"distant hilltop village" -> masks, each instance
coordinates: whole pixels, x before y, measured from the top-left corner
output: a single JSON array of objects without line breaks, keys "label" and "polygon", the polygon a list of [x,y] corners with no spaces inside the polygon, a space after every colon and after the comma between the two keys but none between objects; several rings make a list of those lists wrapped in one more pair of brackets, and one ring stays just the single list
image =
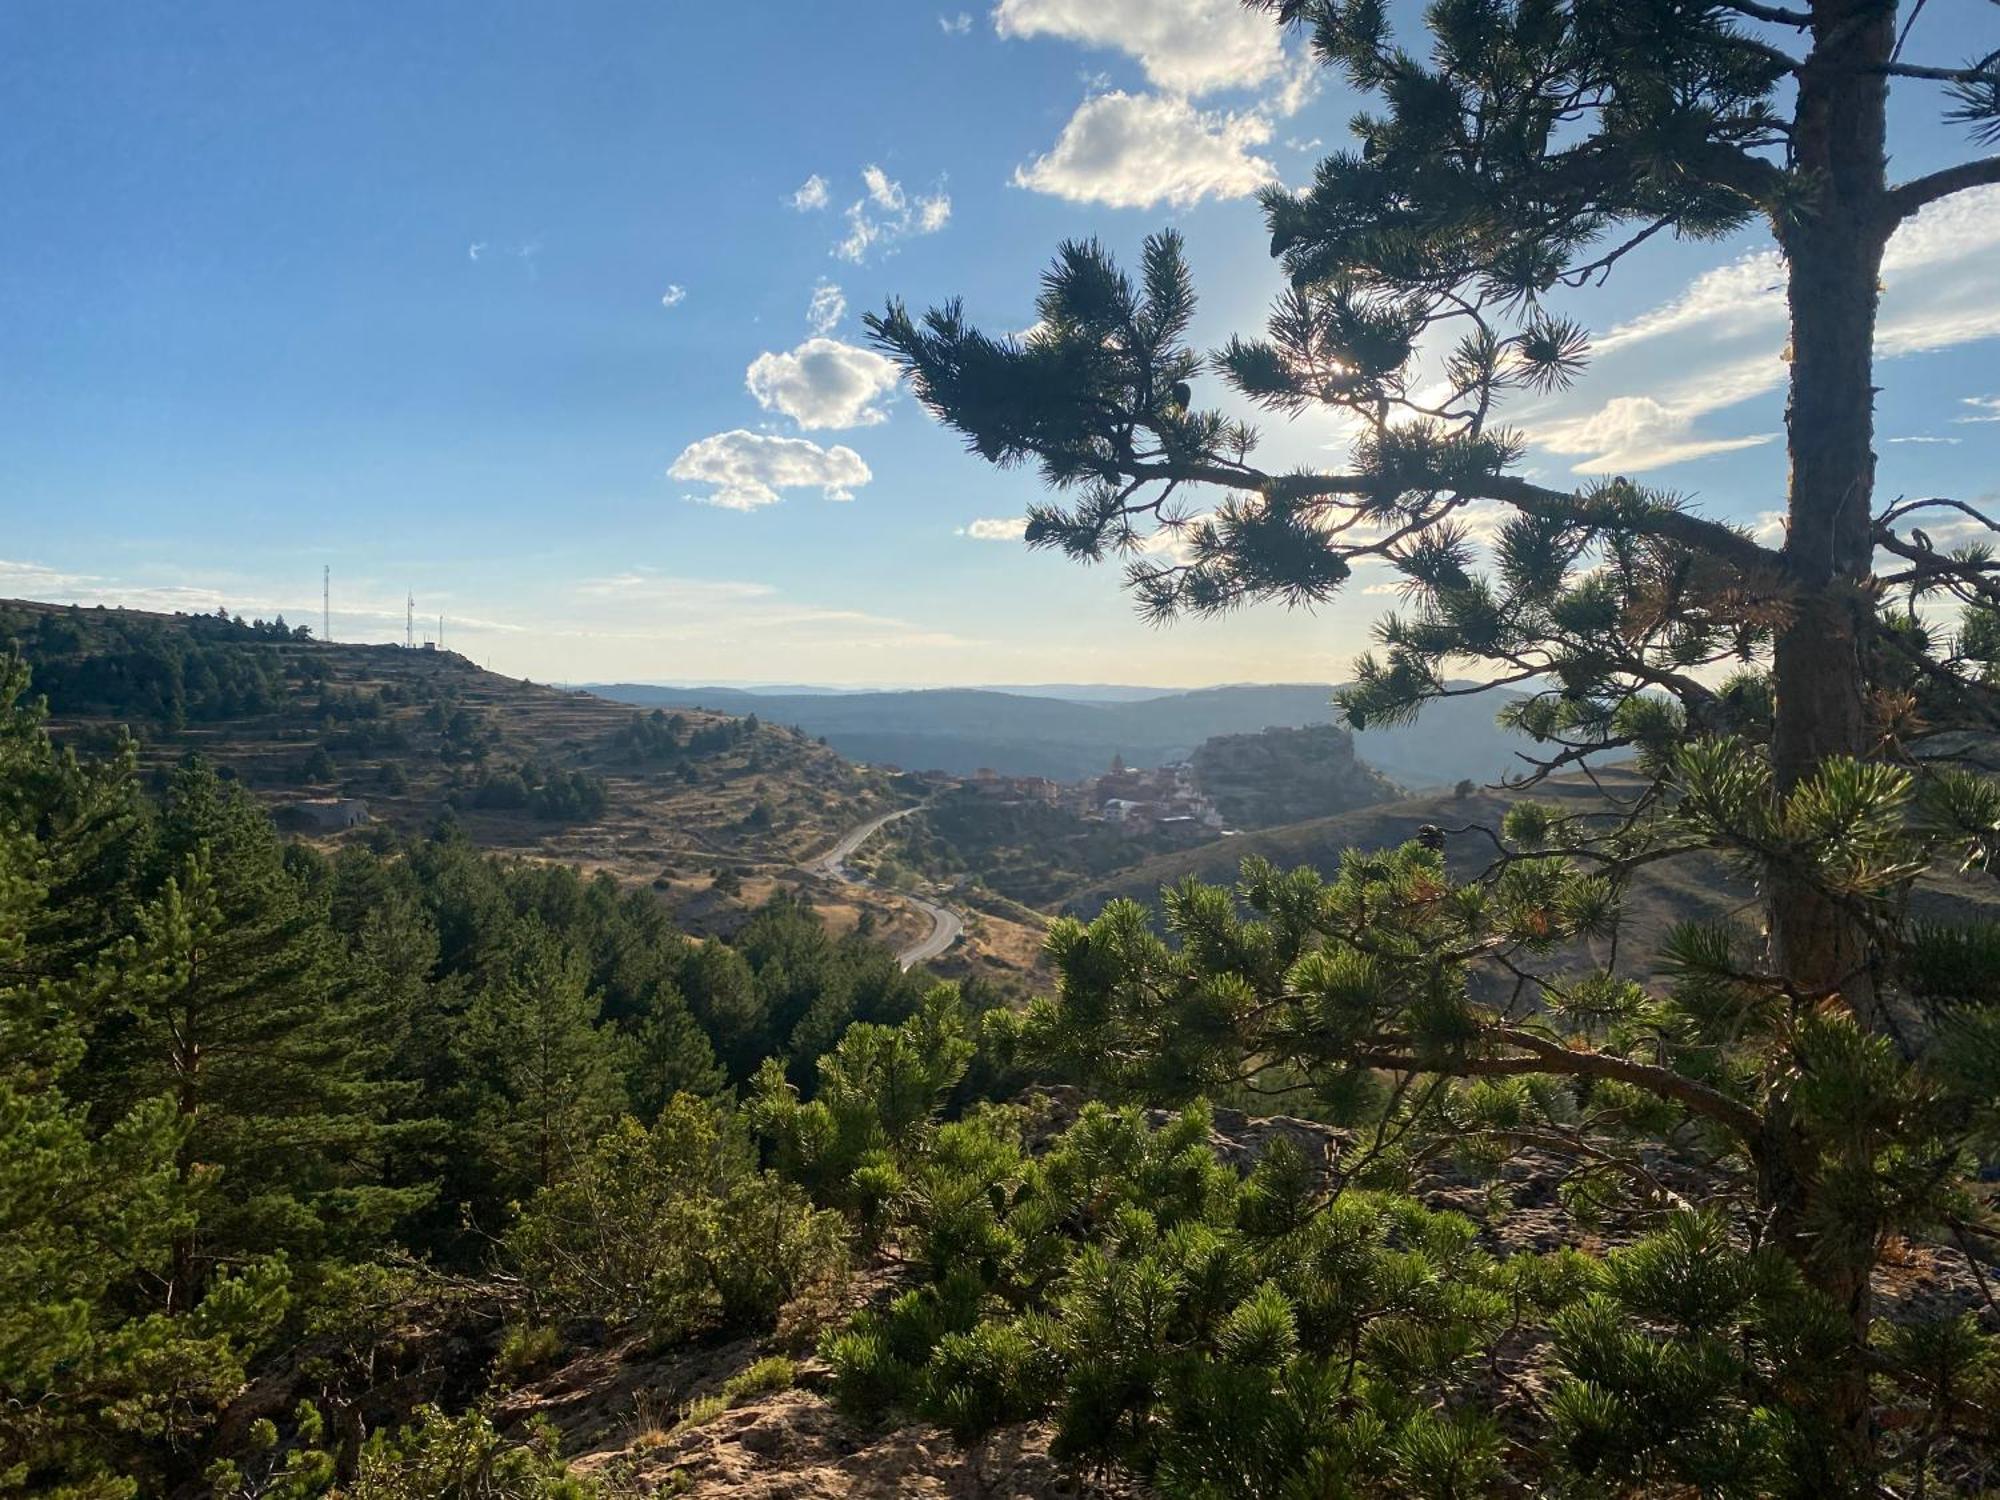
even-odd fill
[{"label": "distant hilltop village", "polygon": [[1183,761],[1146,769],[1127,768],[1121,756],[1115,756],[1108,772],[1080,783],[1064,784],[1042,776],[1006,776],[986,767],[976,771],[968,784],[979,795],[1003,802],[1035,802],[1063,808],[1085,818],[1111,822],[1135,834],[1161,829],[1224,830],[1224,816],[1198,788],[1192,764]]}]

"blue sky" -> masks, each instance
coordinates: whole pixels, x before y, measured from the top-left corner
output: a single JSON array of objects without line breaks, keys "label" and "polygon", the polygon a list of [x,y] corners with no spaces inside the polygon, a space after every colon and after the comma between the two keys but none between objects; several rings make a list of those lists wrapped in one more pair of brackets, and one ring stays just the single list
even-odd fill
[{"label": "blue sky", "polygon": [[[1005,540],[1036,490],[1032,475],[990,471],[886,381],[857,318],[893,292],[920,306],[956,293],[992,328],[1026,327],[1039,271],[1061,238],[1095,233],[1126,254],[1163,224],[1183,230],[1204,296],[1198,343],[1259,325],[1276,280],[1251,192],[1265,179],[1301,183],[1357,102],[1231,0],[1002,0],[967,9],[891,0],[701,6],[652,0],[400,5],[16,0],[0,10],[0,203],[0,594],[319,617],[320,568],[332,567],[337,638],[400,640],[406,591],[429,632],[500,670],[540,678],[925,684],[1071,680],[1170,683],[1337,679],[1386,599],[1377,574],[1313,617],[1269,609],[1159,632],[1136,621],[1111,569],[1085,570]],[[1774,264],[1749,234],[1729,244],[1653,247],[1574,306],[1599,335],[1595,365],[1575,392],[1507,412],[1535,440],[1528,464],[1546,483],[1615,470],[1688,491],[1711,513],[1758,523],[1782,504],[1782,315]],[[1879,441],[1883,493],[1991,494],[2000,436],[2000,190],[1943,203],[1898,238],[1885,277]],[[1955,0],[1920,19],[1909,55],[1945,64],[1999,44],[2000,10]],[[1915,85],[1899,95],[1895,168],[1907,176],[1974,153]],[[1266,462],[1339,464],[1346,434],[1329,418],[1262,423]]]}]

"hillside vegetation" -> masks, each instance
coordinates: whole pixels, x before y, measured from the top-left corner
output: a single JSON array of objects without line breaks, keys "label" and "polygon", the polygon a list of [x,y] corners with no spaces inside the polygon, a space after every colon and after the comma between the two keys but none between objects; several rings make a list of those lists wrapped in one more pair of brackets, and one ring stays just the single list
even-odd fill
[{"label": "hillside vegetation", "polygon": [[[787,726],[695,710],[655,715],[598,698],[495,675],[455,653],[317,642],[279,624],[104,609],[83,610],[18,601],[0,603],[0,643],[15,641],[48,701],[57,738],[101,749],[124,728],[136,736],[141,768],[156,783],[189,754],[200,755],[272,810],[329,796],[365,801],[370,822],[341,838],[368,838],[372,827],[406,835],[426,831],[446,814],[479,847],[605,871],[627,884],[655,885],[685,904],[689,920],[729,923],[848,827],[900,802],[888,781]],[[885,925],[912,920],[890,902],[877,915]],[[712,892],[718,869],[734,876]],[[853,894],[826,890],[835,906]]]}]

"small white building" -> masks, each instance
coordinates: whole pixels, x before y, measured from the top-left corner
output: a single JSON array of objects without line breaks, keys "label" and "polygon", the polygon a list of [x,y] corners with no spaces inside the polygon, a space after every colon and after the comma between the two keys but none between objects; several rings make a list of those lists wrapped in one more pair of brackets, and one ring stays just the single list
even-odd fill
[{"label": "small white building", "polygon": [[365,800],[352,798],[314,798],[290,804],[280,810],[279,820],[287,826],[303,831],[322,834],[334,833],[361,826],[371,821],[369,809]]}]

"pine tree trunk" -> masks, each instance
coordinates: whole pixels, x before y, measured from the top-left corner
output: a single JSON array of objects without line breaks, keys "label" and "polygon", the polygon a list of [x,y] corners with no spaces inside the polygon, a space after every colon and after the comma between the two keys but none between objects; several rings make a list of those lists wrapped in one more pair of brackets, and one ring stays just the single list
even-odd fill
[{"label": "pine tree trunk", "polygon": [[[1869,750],[1863,659],[1873,611],[1866,584],[1871,572],[1873,349],[1880,265],[1886,238],[1885,76],[1878,71],[1894,45],[1895,7],[1876,0],[1821,0],[1815,6],[1815,45],[1800,80],[1794,140],[1799,175],[1814,188],[1802,218],[1778,229],[1790,265],[1791,371],[1787,422],[1790,471],[1785,559],[1796,614],[1776,642],[1773,758],[1779,787],[1787,791],[1832,756],[1861,756]],[[1853,917],[1783,870],[1773,872],[1770,894],[1771,943],[1779,970],[1805,991],[1841,992],[1864,1018],[1873,1021],[1873,987],[1864,937]]]},{"label": "pine tree trunk", "polygon": [[[198,1165],[193,1131],[201,1108],[200,1071],[202,1060],[198,1014],[194,998],[195,971],[191,969],[187,981],[187,995],[180,1022],[181,1036],[172,1061],[178,1079],[176,1106],[184,1134],[176,1153],[176,1172],[183,1193],[191,1190]],[[167,1312],[184,1315],[192,1310],[197,1292],[196,1226],[192,1223],[174,1236],[171,1248]]]},{"label": "pine tree trunk", "polygon": [[[1864,665],[1872,623],[1873,353],[1881,259],[1891,225],[1886,211],[1886,76],[1880,70],[1894,47],[1897,6],[1880,0],[1814,0],[1813,49],[1799,79],[1794,135],[1795,169],[1807,192],[1806,211],[1777,228],[1789,265],[1791,364],[1787,426],[1790,467],[1785,560],[1795,613],[1775,643],[1773,764],[1779,788],[1789,791],[1831,757],[1867,755],[1871,747]],[[1872,1319],[1869,1266],[1827,1261],[1804,1230],[1817,1185],[1814,1156],[1780,1097],[1772,1101],[1761,1163],[1761,1185],[1775,1233],[1814,1285],[1844,1312],[1854,1333],[1856,1359],[1837,1376],[1829,1416],[1848,1465],[1866,1474],[1876,1452],[1868,1381],[1859,1357]],[[1853,914],[1795,873],[1776,867],[1766,885],[1774,969],[1808,994],[1839,994],[1866,1027],[1889,1029],[1876,989],[1866,932]]]}]

